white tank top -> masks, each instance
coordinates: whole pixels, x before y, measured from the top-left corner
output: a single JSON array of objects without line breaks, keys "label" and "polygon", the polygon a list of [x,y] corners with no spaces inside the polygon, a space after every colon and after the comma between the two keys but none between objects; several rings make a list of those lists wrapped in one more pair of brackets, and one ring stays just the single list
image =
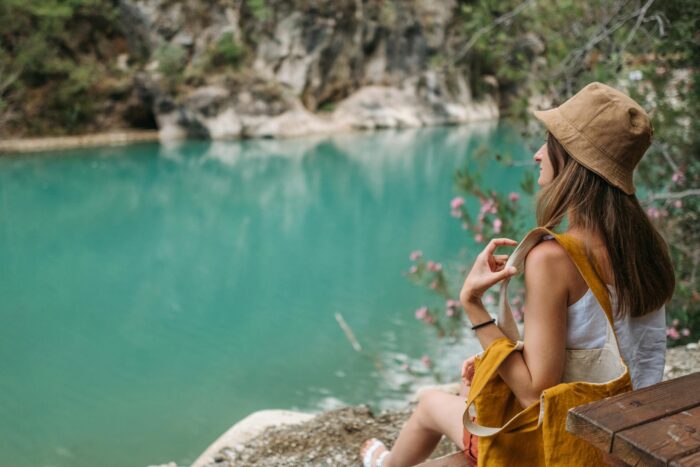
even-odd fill
[{"label": "white tank top", "polygon": [[[620,352],[629,370],[634,389],[656,384],[662,380],[665,362],[666,340],[666,324],[665,305],[659,309],[640,317],[615,317],[614,324],[620,347]],[[604,311],[589,288],[584,296],[568,307],[567,324],[567,348],[576,349],[598,348],[603,346],[605,342],[607,322]],[[615,310],[617,305],[615,289],[609,284],[611,306]]]}]

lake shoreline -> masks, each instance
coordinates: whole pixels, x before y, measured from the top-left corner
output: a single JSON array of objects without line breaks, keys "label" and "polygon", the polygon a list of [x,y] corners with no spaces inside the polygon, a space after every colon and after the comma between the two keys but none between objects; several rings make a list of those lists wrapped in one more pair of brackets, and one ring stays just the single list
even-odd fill
[{"label": "lake shoreline", "polygon": [[145,142],[160,142],[158,130],[129,130],[125,131],[66,136],[15,138],[0,141],[0,154],[4,155],[11,154],[20,154],[84,148],[106,146],[114,146]]},{"label": "lake shoreline", "polygon": [[[420,388],[404,409],[383,411],[376,415],[365,405],[344,407],[319,413],[295,423],[285,414],[290,421],[286,423],[281,418],[279,423],[269,419],[254,426],[246,423],[254,414],[233,425],[227,433],[246,424],[247,433],[243,436],[221,437],[193,463],[194,467],[230,467],[236,465],[262,466],[266,465],[293,466],[308,463],[319,465],[326,463],[336,465],[356,465],[361,462],[358,455],[361,442],[368,438],[376,437],[391,445],[415,407],[419,393],[432,387],[458,395],[459,383],[440,386],[428,386]],[[700,371],[700,342],[667,349],[664,381]],[[444,437],[430,458],[440,457],[457,449],[450,440]],[[176,466],[172,463],[165,465]]]},{"label": "lake shoreline", "polygon": [[[290,128],[291,123],[276,125],[271,133],[232,137],[210,138],[211,141],[239,141],[249,139],[286,139],[299,137],[328,135],[388,129],[402,129],[444,126],[465,126],[499,120],[499,114],[493,103],[475,107],[476,112],[468,118],[457,121],[440,121],[428,122],[396,120],[384,126],[375,124],[363,126],[361,122],[340,118],[323,120],[316,114],[308,112],[296,113],[293,128]],[[147,142],[169,143],[187,140],[186,134],[166,126],[157,130],[126,130],[111,132],[103,132],[61,136],[14,138],[0,140],[0,155],[11,155],[108,146],[116,146]],[[319,125],[317,121],[324,121]],[[381,110],[387,111],[388,107]]]}]

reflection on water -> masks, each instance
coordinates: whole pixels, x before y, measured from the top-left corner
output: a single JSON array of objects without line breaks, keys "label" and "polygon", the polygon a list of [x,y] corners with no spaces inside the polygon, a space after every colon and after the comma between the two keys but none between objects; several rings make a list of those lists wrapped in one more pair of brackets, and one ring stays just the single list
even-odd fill
[{"label": "reflection on water", "polygon": [[[419,356],[430,353],[441,370],[457,379],[460,362],[478,347],[472,339],[445,345],[413,318],[413,310],[422,304],[436,304],[433,297],[409,284],[400,273],[409,267],[408,253],[417,248],[440,262],[460,257],[453,270],[467,261],[475,245],[449,214],[449,200],[457,194],[452,183],[454,169],[466,166],[509,192],[527,166],[508,169],[491,160],[477,160],[475,151],[484,146],[522,158],[529,157],[512,129],[484,124],[468,127],[391,131],[293,139],[232,142],[191,142],[170,146],[149,144],[0,159],[0,293],[3,298],[0,334],[0,465],[141,465],[170,461],[187,464],[232,423],[255,410],[270,408],[322,409],[343,404],[368,403],[379,408],[398,406],[429,374],[417,379],[400,368],[405,362],[420,370]],[[335,321],[334,313],[341,313],[365,350],[356,353]]]}]

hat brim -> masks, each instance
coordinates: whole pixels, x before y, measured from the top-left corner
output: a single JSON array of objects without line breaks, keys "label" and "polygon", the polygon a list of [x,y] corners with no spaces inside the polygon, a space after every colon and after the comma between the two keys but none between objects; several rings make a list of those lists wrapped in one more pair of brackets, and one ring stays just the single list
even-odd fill
[{"label": "hat brim", "polygon": [[539,110],[533,111],[533,115],[544,124],[548,130],[561,144],[572,158],[585,167],[599,175],[609,183],[619,188],[628,195],[634,194],[635,190],[631,172],[621,167],[584,134],[572,125],[557,107],[549,110]]}]

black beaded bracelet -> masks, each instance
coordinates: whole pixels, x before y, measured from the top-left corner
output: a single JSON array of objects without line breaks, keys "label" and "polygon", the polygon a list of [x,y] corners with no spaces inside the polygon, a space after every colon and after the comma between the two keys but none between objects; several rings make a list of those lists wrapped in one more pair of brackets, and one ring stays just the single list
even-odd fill
[{"label": "black beaded bracelet", "polygon": [[493,324],[496,322],[495,318],[493,318],[489,320],[472,326],[471,327],[472,330],[475,331],[480,328],[488,325]]}]

